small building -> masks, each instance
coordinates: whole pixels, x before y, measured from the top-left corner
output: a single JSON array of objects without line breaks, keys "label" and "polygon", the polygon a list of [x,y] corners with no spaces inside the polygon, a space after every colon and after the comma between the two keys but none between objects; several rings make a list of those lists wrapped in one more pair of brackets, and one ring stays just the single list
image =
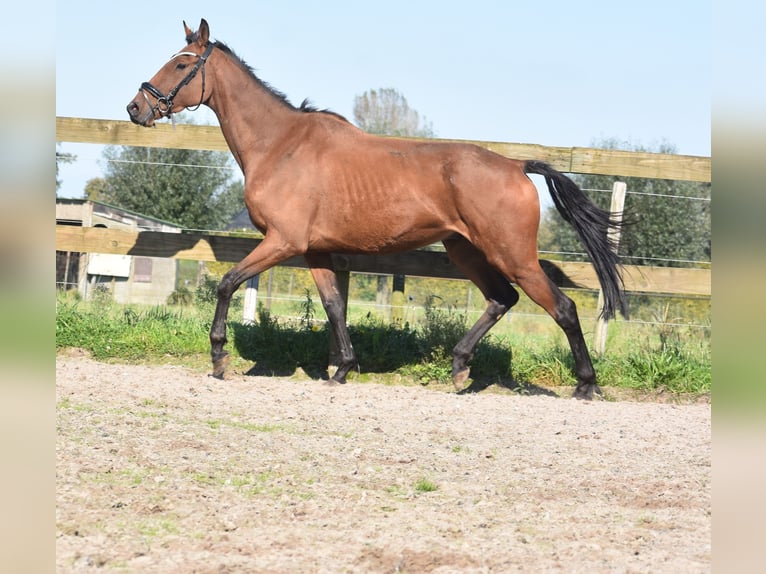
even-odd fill
[{"label": "small building", "polygon": [[[59,289],[77,289],[84,300],[90,299],[94,293],[108,291],[116,303],[164,304],[176,287],[179,263],[175,259],[94,253],[78,253],[56,251],[56,284]],[[174,224],[97,201],[82,199],[56,198],[56,225],[67,225],[170,232],[181,232],[181,227]]]}]

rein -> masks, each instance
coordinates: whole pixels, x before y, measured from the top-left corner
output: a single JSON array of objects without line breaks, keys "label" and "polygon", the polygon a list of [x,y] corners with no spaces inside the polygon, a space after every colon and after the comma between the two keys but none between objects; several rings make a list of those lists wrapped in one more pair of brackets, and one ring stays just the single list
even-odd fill
[{"label": "rein", "polygon": [[[202,90],[199,103],[191,111],[198,109],[203,104],[205,89],[205,64],[214,47],[214,43],[209,43],[205,51],[201,56],[193,52],[180,52],[171,57],[171,60],[179,56],[186,55],[195,56],[199,58],[193,67],[181,81],[166,95],[160,90],[148,82],[143,82],[140,87],[139,91],[141,92],[150,108],[148,117],[153,116],[155,112],[159,112],[160,117],[170,117],[172,121],[172,113],[173,101],[180,89],[189,84],[201,69],[202,73]],[[156,99],[156,104],[152,107],[146,94],[146,91]]]}]

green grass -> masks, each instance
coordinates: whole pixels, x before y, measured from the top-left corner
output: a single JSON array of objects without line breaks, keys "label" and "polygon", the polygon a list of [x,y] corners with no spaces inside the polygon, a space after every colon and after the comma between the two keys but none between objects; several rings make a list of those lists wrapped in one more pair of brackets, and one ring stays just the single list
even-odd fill
[{"label": "green grass", "polygon": [[88,349],[96,359],[117,358],[133,361],[162,356],[182,357],[197,354],[208,344],[209,321],[183,309],[173,309],[166,307],[155,307],[139,310],[133,307],[122,307],[112,304],[86,304],[79,302],[57,302],[56,317],[56,347],[79,347]]},{"label": "green grass", "polygon": [[[209,355],[208,335],[214,307],[201,301],[195,307],[175,306],[142,307],[117,305],[104,299],[86,303],[62,296],[57,301],[56,324],[56,348],[74,347],[87,349],[98,360],[114,359],[130,362],[175,362],[206,366]],[[698,394],[711,392],[710,330],[679,327],[661,322],[657,325],[633,324],[620,321],[611,324],[606,354],[593,357],[600,385],[639,390]],[[349,328],[360,365],[360,381],[374,375],[385,380],[388,375],[425,385],[451,383],[451,349],[473,320],[451,309],[437,308],[430,299],[417,322],[391,325],[375,314],[358,315]],[[470,371],[477,390],[496,383],[527,393],[547,388],[574,385],[573,361],[565,338],[550,318],[511,315],[478,344]],[[330,331],[326,323],[317,321],[307,296],[299,316],[292,320],[279,319],[260,307],[257,323],[249,326],[235,320],[228,321],[229,349],[237,363],[259,374],[290,376],[300,369],[313,378],[326,377]],[[592,337],[584,320],[587,340]]]},{"label": "green grass", "polygon": [[439,486],[427,478],[422,478],[415,483],[414,488],[416,492],[421,493],[435,492]]},{"label": "green grass", "polygon": [[221,428],[221,425],[253,432],[268,433],[286,430],[287,426],[276,424],[259,424],[247,423],[236,420],[224,419],[210,419],[205,422],[212,430],[217,430]]}]

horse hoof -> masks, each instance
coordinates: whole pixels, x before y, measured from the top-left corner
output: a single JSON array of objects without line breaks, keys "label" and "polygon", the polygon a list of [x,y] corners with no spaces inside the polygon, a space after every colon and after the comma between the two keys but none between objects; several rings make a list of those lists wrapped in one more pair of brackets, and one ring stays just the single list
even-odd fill
[{"label": "horse hoof", "polygon": [[228,352],[220,357],[213,360],[213,369],[212,376],[221,380],[224,378],[224,374],[230,360]]},{"label": "horse hoof", "polygon": [[589,383],[591,384],[578,385],[573,394],[573,398],[581,400],[591,401],[596,394],[601,396],[601,391],[597,384],[593,383]]},{"label": "horse hoof", "polygon": [[461,391],[465,388],[465,384],[469,377],[470,372],[470,368],[465,368],[452,375],[453,384],[457,392]]}]

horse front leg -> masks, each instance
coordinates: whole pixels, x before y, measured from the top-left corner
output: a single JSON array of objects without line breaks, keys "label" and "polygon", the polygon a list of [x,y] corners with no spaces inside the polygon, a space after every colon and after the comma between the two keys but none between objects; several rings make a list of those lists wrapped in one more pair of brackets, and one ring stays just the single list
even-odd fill
[{"label": "horse front leg", "polygon": [[331,380],[340,383],[345,383],[347,373],[357,365],[357,359],[351,341],[346,322],[346,302],[341,293],[340,287],[330,254],[324,253],[308,253],[305,257],[320,295],[321,300],[332,329],[338,352],[338,363],[336,371]]},{"label": "horse front leg", "polygon": [[212,376],[222,379],[229,362],[229,354],[224,348],[227,342],[227,317],[232,296],[244,281],[267,270],[273,266],[297,254],[294,250],[289,249],[287,245],[276,237],[268,235],[259,245],[238,264],[224,275],[218,286],[217,293],[217,304],[209,336],[211,345],[211,357],[213,365]]},{"label": "horse front leg", "polygon": [[219,284],[217,291],[217,303],[213,321],[211,328],[209,337],[211,345],[211,356],[213,367],[212,377],[223,379],[226,368],[229,362],[229,353],[223,349],[227,341],[226,333],[227,329],[227,318],[231,297],[233,293],[241,282],[237,283],[235,287],[232,286],[236,280],[236,276],[228,276],[227,272]]}]

